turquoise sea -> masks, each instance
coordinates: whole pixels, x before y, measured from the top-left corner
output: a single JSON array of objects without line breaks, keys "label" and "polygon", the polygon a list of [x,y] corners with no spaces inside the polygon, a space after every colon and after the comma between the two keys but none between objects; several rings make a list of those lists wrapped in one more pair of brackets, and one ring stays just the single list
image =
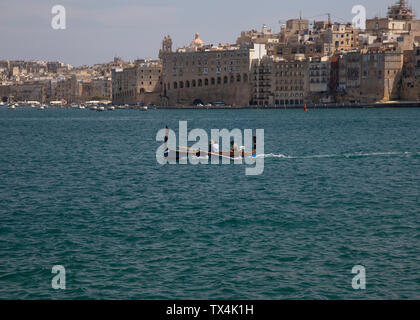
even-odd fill
[{"label": "turquoise sea", "polygon": [[[87,110],[58,109],[38,110],[27,108],[12,110],[0,107],[0,299],[420,299],[420,109],[385,109],[301,110],[150,110],[146,112],[127,110],[100,113]],[[158,165],[155,153],[161,143],[156,141],[156,133],[166,125],[177,130],[179,120],[188,121],[189,128],[265,129],[265,170],[262,176],[246,176],[244,165]],[[359,264],[366,268],[366,290],[357,291],[352,288],[352,267]],[[54,290],[51,286],[53,265],[63,265],[66,270],[66,290]]]}]

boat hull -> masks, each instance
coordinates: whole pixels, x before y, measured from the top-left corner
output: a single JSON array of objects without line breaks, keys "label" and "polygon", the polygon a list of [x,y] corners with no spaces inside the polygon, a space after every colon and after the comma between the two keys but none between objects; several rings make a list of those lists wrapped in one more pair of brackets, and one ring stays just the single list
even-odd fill
[{"label": "boat hull", "polygon": [[205,152],[196,152],[198,153],[192,152],[183,151],[167,150],[169,149],[165,150],[164,157],[169,160],[175,160],[188,159],[188,158],[191,153],[193,157],[202,158],[209,158],[230,159],[232,160],[244,158],[253,158],[257,157],[255,152],[251,155],[250,155],[243,157],[242,151],[234,154],[227,152],[225,153],[227,154],[215,154],[213,153],[209,154]]}]

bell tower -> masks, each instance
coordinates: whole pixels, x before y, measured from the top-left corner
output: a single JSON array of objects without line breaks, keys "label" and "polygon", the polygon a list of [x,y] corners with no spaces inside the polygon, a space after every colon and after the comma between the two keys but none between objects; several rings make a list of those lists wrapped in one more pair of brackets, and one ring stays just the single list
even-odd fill
[{"label": "bell tower", "polygon": [[169,34],[168,36],[164,38],[162,45],[162,48],[164,52],[172,52],[172,47],[173,43],[171,38]]}]

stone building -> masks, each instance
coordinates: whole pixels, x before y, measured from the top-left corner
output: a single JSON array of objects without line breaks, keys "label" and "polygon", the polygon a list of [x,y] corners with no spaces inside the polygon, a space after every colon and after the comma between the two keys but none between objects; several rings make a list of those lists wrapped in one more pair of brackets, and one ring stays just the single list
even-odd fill
[{"label": "stone building", "polygon": [[111,78],[101,77],[88,80],[82,82],[82,86],[81,99],[84,100],[91,100],[96,97],[96,99],[100,97],[110,99],[112,98],[112,82]]},{"label": "stone building", "polygon": [[303,105],[306,101],[309,92],[308,81],[308,60],[301,56],[297,56],[293,59],[288,60],[276,57],[268,56],[260,60],[255,60],[253,66],[251,74],[252,92],[252,104],[263,106],[274,105],[278,106]]},{"label": "stone building", "polygon": [[330,102],[331,68],[330,61],[330,57],[326,56],[322,57],[313,57],[308,59],[309,68],[308,72],[309,94],[308,99],[312,102],[318,103],[325,102]]},{"label": "stone building", "polygon": [[241,32],[241,34],[238,38],[236,42],[237,45],[250,45],[255,43],[260,44],[268,44],[269,42],[276,41],[278,42],[278,35],[274,34],[272,30],[265,25],[264,24],[261,30],[256,30],[254,29],[249,31],[245,31]]},{"label": "stone building", "polygon": [[310,26],[308,20],[300,19],[293,19],[287,21],[285,26],[282,27],[279,36],[279,42],[273,45],[274,47],[273,54],[284,59],[290,59],[297,54],[304,54],[306,58],[313,57],[317,57],[330,56],[338,52],[343,52],[356,49],[358,46],[358,38],[359,30],[354,28],[351,24],[342,24],[323,21],[316,21]]},{"label": "stone building", "polygon": [[408,50],[404,52],[404,63],[402,81],[402,88],[401,99],[409,101],[420,101],[420,43],[415,43],[412,50]]},{"label": "stone building", "polygon": [[291,19],[286,21],[286,24],[281,26],[281,28],[278,38],[279,36],[279,42],[282,43],[292,43],[296,41],[300,36],[308,35],[310,31],[309,28],[309,21],[304,19]]},{"label": "stone building", "polygon": [[416,76],[420,76],[420,43],[415,43],[414,46],[414,54],[415,64],[416,72]]},{"label": "stone building", "polygon": [[[360,82],[361,64],[361,54],[357,51],[349,52],[344,55],[341,55],[339,59],[339,81],[338,92],[344,96],[350,93],[352,96],[356,96],[356,93],[360,87],[361,81]],[[350,99],[348,99],[352,102],[357,102]]]},{"label": "stone building", "polygon": [[403,50],[411,50],[416,37],[420,37],[420,20],[415,20],[414,12],[411,7],[408,6],[404,0],[400,0],[398,3],[389,7],[387,16],[384,18],[376,17],[372,19],[367,19],[366,24],[366,29],[365,33],[376,36],[379,42],[386,43],[394,43],[399,46]]},{"label": "stone building", "polygon": [[64,100],[69,103],[73,102],[77,102],[80,100],[82,89],[82,82],[77,79],[76,75],[72,75],[65,77],[61,78],[56,82],[52,96],[53,100]]},{"label": "stone building", "polygon": [[250,82],[252,86],[252,97],[251,104],[253,105],[264,106],[275,105],[273,87],[275,82],[274,75],[274,71],[275,67],[274,62],[274,58],[270,56],[266,56],[259,60],[254,60],[252,64],[252,68],[251,73]]},{"label": "stone building", "polygon": [[265,44],[253,44],[252,48],[248,45],[221,45],[217,46],[205,45],[197,33],[189,46],[172,51],[172,47],[167,45],[171,37],[165,38],[160,55],[163,66],[163,81],[162,104],[169,105],[175,105],[179,104],[186,105],[222,102],[229,105],[249,105],[251,98],[249,79],[252,60],[261,58],[266,55]]},{"label": "stone building", "polygon": [[68,71],[72,69],[72,66],[65,64],[61,62],[47,62],[46,67],[48,72],[51,73],[56,73],[63,72],[61,73]]},{"label": "stone building", "polygon": [[340,86],[342,94],[340,98],[344,102],[359,102],[370,103],[381,102],[400,99],[401,89],[401,81],[403,62],[403,53],[395,48],[372,48],[367,51],[345,53],[340,60]]},{"label": "stone building", "polygon": [[46,102],[46,82],[27,82],[29,83],[0,86],[0,96],[1,100],[8,101],[37,101],[42,103]]},{"label": "stone building", "polygon": [[327,44],[329,40],[328,37],[330,37],[331,45],[332,48],[331,53],[333,54],[338,52],[342,52],[354,50],[358,47],[358,35],[360,30],[356,29],[350,24],[334,24],[331,28],[331,30],[327,30],[325,37]]},{"label": "stone building", "polygon": [[137,60],[135,66],[133,67],[122,69],[112,69],[112,100],[114,104],[128,104],[132,105],[141,104],[157,104],[160,102],[160,98],[162,86],[162,65],[160,61],[150,60]]},{"label": "stone building", "polygon": [[306,57],[322,57],[328,55],[329,47],[327,43],[316,42],[306,42],[304,43],[297,43],[293,44],[281,43],[275,45],[274,54],[275,56],[286,59],[292,59],[297,54],[302,54]]},{"label": "stone building", "polygon": [[125,61],[119,57],[114,57],[113,61],[105,63],[100,64],[96,64],[91,68],[90,69],[95,71],[99,76],[106,77],[110,77],[113,69],[123,69],[133,67],[135,64]]},{"label": "stone building", "polygon": [[309,86],[310,92],[319,93],[324,93],[328,92],[328,87],[330,79],[330,67],[329,56],[323,57],[315,57],[309,59]]},{"label": "stone building", "polygon": [[238,39],[237,38],[236,44],[239,46],[248,46],[252,48],[254,44],[264,44],[268,55],[276,55],[276,48],[279,43],[279,38],[278,34],[273,33],[272,29],[269,28],[264,24],[261,30],[255,30],[255,29],[248,31],[243,31]]}]

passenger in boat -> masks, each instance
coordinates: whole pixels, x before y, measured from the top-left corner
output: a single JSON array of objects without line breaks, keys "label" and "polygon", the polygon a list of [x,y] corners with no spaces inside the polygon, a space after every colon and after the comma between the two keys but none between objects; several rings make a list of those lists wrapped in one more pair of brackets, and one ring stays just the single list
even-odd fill
[{"label": "passenger in boat", "polygon": [[230,150],[231,152],[236,153],[240,151],[239,147],[238,146],[234,141],[233,139],[231,142],[231,150]]},{"label": "passenger in boat", "polygon": [[217,143],[213,140],[212,139],[210,143],[210,147],[209,149],[211,153],[215,154],[219,154],[219,144]]}]

